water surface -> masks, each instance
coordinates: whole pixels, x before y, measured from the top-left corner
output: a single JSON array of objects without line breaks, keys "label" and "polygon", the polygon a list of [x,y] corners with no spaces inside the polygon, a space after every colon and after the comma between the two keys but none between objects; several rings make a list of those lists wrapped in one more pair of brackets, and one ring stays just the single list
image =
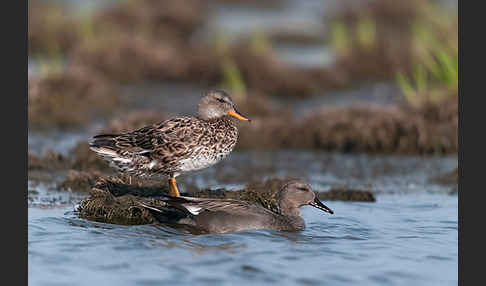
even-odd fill
[{"label": "water surface", "polygon": [[296,233],[284,233],[262,230],[220,235],[193,235],[160,225],[122,226],[92,222],[78,218],[73,210],[76,204],[87,195],[57,190],[55,185],[30,183],[28,218],[28,276],[30,285],[92,285],[101,281],[103,285],[247,285],[252,282],[258,285],[356,285],[457,285],[458,249],[458,203],[456,194],[450,194],[452,187],[433,183],[432,178],[439,174],[451,171],[457,166],[457,156],[436,157],[349,155],[320,152],[236,152],[214,167],[181,178],[181,190],[187,183],[203,187],[239,187],[249,180],[252,173],[254,179],[276,176],[294,175],[306,178],[315,190],[325,190],[333,186],[345,185],[370,189],[376,193],[376,203],[328,201],[324,202],[336,212],[333,216],[310,207],[300,208],[307,227],[305,231]]},{"label": "water surface", "polygon": [[29,281],[31,285],[66,285],[92,285],[103,280],[103,285],[181,285],[185,284],[210,285],[218,284],[245,285],[253,281],[260,284],[298,285],[348,285],[358,283],[364,285],[457,285],[457,196],[430,194],[414,195],[380,195],[376,203],[325,202],[336,211],[334,215],[327,215],[308,206],[301,209],[308,228],[300,233],[281,233],[263,230],[221,235],[193,235],[181,233],[169,228],[151,225],[141,226],[120,226],[91,222],[79,219],[69,212],[71,207],[47,209],[29,208]]}]

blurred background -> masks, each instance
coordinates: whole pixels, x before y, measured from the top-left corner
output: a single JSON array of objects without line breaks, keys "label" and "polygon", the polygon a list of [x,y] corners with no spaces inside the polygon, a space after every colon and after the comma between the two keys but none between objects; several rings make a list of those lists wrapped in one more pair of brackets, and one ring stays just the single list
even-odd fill
[{"label": "blurred background", "polygon": [[194,114],[199,97],[208,89],[223,88],[231,94],[242,112],[252,118],[253,124],[240,124],[240,138],[236,149],[276,150],[282,148],[292,148],[350,152],[429,154],[448,154],[457,152],[458,38],[457,1],[408,1],[303,1],[283,0],[259,1],[217,0],[63,1],[29,0],[28,14],[29,152],[42,152],[50,148],[65,153],[81,138],[87,138],[102,131],[111,132],[134,129],[179,114]]},{"label": "blurred background", "polygon": [[[458,187],[458,1],[399,0],[273,0],[265,1],[243,0],[28,0],[28,217],[29,279],[30,285],[92,285],[101,283],[107,285],[245,285],[250,284],[313,285],[457,285]],[[150,225],[129,226],[105,223],[110,211],[103,206],[95,211],[101,220],[82,219],[72,208],[87,197],[100,178],[116,174],[106,162],[88,149],[89,138],[100,133],[128,131],[178,115],[194,115],[200,98],[207,90],[219,88],[229,91],[241,112],[252,119],[252,123],[238,122],[239,138],[234,152],[213,167],[176,178],[181,192],[224,188],[229,191],[248,188],[250,182],[266,188],[275,178],[298,177],[305,179],[335,213],[329,216],[309,207],[300,208],[308,229],[295,234],[260,231],[224,235],[192,236],[167,227]],[[132,184],[147,187],[166,185],[166,181],[140,181],[134,177]],[[107,198],[106,205],[117,205]]]}]

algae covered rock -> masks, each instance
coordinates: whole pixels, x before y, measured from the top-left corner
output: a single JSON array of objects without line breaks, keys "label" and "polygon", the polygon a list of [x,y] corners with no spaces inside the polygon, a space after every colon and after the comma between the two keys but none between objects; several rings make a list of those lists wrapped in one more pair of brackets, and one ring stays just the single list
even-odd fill
[{"label": "algae covered rock", "polygon": [[120,197],[116,197],[104,190],[93,188],[91,192],[91,196],[80,203],[78,209],[80,217],[90,220],[107,223],[127,225],[134,225],[155,223],[155,219],[142,207],[137,203],[141,202],[141,198],[131,195],[127,195]]},{"label": "algae covered rock", "polygon": [[354,201],[371,202],[375,202],[376,200],[372,192],[365,190],[361,190],[351,189],[344,187],[340,188],[333,188],[327,192],[317,192],[317,196],[320,200],[329,201]]}]

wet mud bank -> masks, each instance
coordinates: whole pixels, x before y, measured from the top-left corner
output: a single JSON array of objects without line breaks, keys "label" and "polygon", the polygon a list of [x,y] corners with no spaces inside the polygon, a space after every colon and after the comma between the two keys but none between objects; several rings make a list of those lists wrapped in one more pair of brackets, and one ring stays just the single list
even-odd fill
[{"label": "wet mud bank", "polygon": [[[289,110],[281,109],[274,106],[262,104],[263,100],[249,101],[242,108],[252,119],[252,123],[238,122],[239,138],[235,150],[266,150],[291,149],[337,151],[344,153],[409,154],[453,154],[457,152],[458,113],[457,98],[452,98],[439,104],[424,105],[419,108],[403,107],[388,105],[340,107],[329,107],[315,110],[306,117],[298,118]],[[88,141],[80,141],[65,155],[50,151],[41,156],[29,152],[29,172],[39,171],[54,172],[71,170],[82,171],[97,171],[101,172],[112,171],[106,162],[89,149]],[[129,131],[167,119],[170,115],[162,113],[137,111],[113,118],[98,133],[113,133]]]},{"label": "wet mud bank", "polygon": [[409,106],[397,106],[373,105],[346,107],[324,107],[310,114],[304,118],[296,118],[290,113],[280,112],[276,114],[254,118],[251,124],[240,125],[240,137],[236,148],[247,149],[302,148],[346,152],[393,153],[416,154],[449,154],[458,152],[458,108],[457,97],[452,96],[440,104],[432,103],[423,105],[418,108],[413,108]]},{"label": "wet mud bank", "polygon": [[[163,206],[163,202],[157,200],[158,196],[167,195],[169,189],[165,186],[155,186],[127,185],[122,180],[111,178],[109,179],[100,179],[91,190],[89,197],[80,202],[77,211],[80,217],[90,220],[107,223],[130,225],[145,224],[150,224],[156,222],[155,218],[147,210],[140,206],[140,203],[149,202],[152,204]],[[208,189],[196,190],[192,190],[188,193],[182,192],[182,195],[206,198],[214,198],[244,200],[260,205],[272,211],[277,211],[276,194],[281,187],[288,179],[273,178],[262,182],[249,183],[243,190],[234,190],[220,189],[212,190]],[[333,189],[327,192],[315,192],[320,199],[327,200],[357,201],[372,202],[376,201],[373,195],[370,191],[357,190],[344,189]]]},{"label": "wet mud bank", "polygon": [[[409,154],[453,154],[457,152],[458,113],[457,98],[453,97],[440,103],[424,104],[417,108],[388,105],[340,107],[329,107],[315,110],[307,116],[299,118],[289,110],[283,109],[262,97],[250,97],[242,106],[242,110],[252,118],[252,123],[238,122],[240,132],[236,150],[283,150],[288,149],[338,151],[342,153]],[[58,183],[59,188],[88,193],[102,175],[113,175],[114,171],[109,167],[108,163],[89,149],[87,141],[81,140],[65,155],[50,150],[41,156],[29,152],[28,161],[29,180],[52,181],[56,178],[62,178]],[[115,117],[100,129],[99,133],[113,133],[129,131],[167,119],[171,115],[163,113],[138,111],[129,113],[124,116]],[[250,170],[248,179],[252,176]],[[138,182],[135,177],[133,182]],[[140,184],[146,184],[143,180]]]},{"label": "wet mud bank", "polygon": [[102,75],[80,66],[73,66],[65,71],[48,73],[40,77],[29,79],[28,84],[28,117],[29,129],[61,128],[62,129],[77,127],[90,123],[97,116],[107,116],[115,109],[119,103],[116,86],[104,79]]},{"label": "wet mud bank", "polygon": [[107,162],[90,150],[87,142],[80,142],[66,155],[61,154],[54,151],[48,151],[42,155],[38,155],[31,153],[28,154],[28,170],[31,171],[37,170],[42,171],[57,171],[71,169],[82,171],[108,171],[110,168]]},{"label": "wet mud bank", "polygon": [[108,163],[90,150],[87,142],[79,142],[66,156],[51,150],[42,155],[38,155],[28,152],[28,180],[35,182],[39,182],[56,183],[59,190],[68,190],[78,192],[88,192],[95,184],[98,179],[103,175],[114,174]]}]

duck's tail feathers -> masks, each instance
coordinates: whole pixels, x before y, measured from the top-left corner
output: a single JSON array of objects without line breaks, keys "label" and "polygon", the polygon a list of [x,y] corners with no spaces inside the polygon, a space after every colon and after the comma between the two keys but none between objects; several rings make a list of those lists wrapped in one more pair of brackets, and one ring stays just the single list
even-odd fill
[{"label": "duck's tail feathers", "polygon": [[111,157],[117,157],[119,156],[117,152],[116,151],[117,147],[116,146],[116,137],[120,135],[114,134],[101,134],[103,135],[98,135],[93,137],[93,139],[89,144],[90,149],[95,152],[100,154],[101,155]]},{"label": "duck's tail feathers", "polygon": [[158,221],[162,223],[176,223],[181,219],[187,217],[187,214],[179,209],[168,205],[166,206],[156,206],[158,207],[148,205],[143,203],[139,203],[139,205],[143,207],[149,211],[157,220]]}]

